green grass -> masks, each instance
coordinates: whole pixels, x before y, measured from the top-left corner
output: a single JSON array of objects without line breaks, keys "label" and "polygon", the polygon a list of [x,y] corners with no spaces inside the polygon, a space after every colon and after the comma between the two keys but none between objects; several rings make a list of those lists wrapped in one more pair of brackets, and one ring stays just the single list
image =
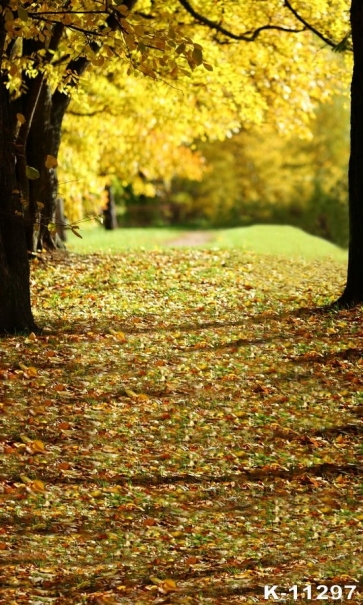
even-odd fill
[{"label": "green grass", "polygon": [[338,260],[342,260],[346,258],[346,251],[326,240],[309,234],[298,228],[285,225],[255,225],[250,227],[236,228],[228,229],[217,232],[214,244],[222,248],[243,248],[254,253],[290,256],[299,256],[307,258],[322,257],[330,256]]},{"label": "green grass", "polygon": [[114,231],[106,231],[103,227],[86,225],[86,227],[81,226],[79,231],[82,239],[78,238],[71,232],[67,230],[67,247],[70,251],[85,254],[96,252],[116,253],[126,249],[141,248],[139,247],[150,249],[164,245],[168,242],[180,236],[183,232],[178,229],[154,228],[128,228],[118,229]]},{"label": "green grass", "polygon": [[[206,237],[210,236],[210,240],[203,245],[197,246],[203,248],[236,248],[259,254],[269,254],[283,256],[308,258],[331,257],[337,260],[346,260],[346,251],[323,239],[309,234],[295,227],[279,225],[256,225],[249,227],[241,227],[219,230],[205,231]],[[171,246],[173,241],[183,236],[187,231],[174,228],[130,228],[107,231],[98,226],[88,226],[80,230],[82,239],[76,237],[69,231],[67,247],[70,251],[85,254],[95,252],[102,252],[115,253],[128,249],[141,248],[152,249]]]}]

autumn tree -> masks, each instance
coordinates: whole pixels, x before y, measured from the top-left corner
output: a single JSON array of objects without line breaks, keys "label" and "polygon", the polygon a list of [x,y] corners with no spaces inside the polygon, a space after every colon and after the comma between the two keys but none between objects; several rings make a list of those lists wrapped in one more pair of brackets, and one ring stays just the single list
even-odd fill
[{"label": "autumn tree", "polygon": [[[309,135],[311,127],[309,120],[316,104],[327,100],[344,79],[344,64],[320,49],[312,35],[285,13],[285,28],[263,28],[261,24],[271,21],[271,14],[264,8],[256,11],[253,4],[242,6],[240,15],[226,0],[223,15],[228,25],[241,28],[253,18],[259,35],[246,34],[232,41],[224,35],[217,39],[214,30],[196,22],[193,16],[179,9],[178,17],[183,23],[183,32],[188,36],[196,36],[204,50],[204,55],[213,66],[213,71],[199,70],[186,74],[181,71],[164,75],[162,80],[140,78],[140,72],[120,64],[108,63],[88,71],[71,103],[64,122],[60,161],[60,176],[68,214],[74,220],[79,220],[82,208],[86,214],[100,206],[104,184],[102,178],[116,174],[124,183],[131,184],[138,193],[153,195],[152,183],[160,183],[168,191],[172,177],[200,178],[200,156],[193,154],[194,140],[220,141],[252,126],[268,123],[279,132],[295,138]],[[159,4],[153,3],[148,12],[143,12],[143,18],[159,22],[165,17],[157,11]],[[217,4],[212,4],[215,20],[221,22]],[[326,61],[331,61],[330,74],[326,75]],[[178,4],[176,0],[172,6],[176,14]],[[289,66],[287,57],[295,57]],[[141,171],[145,179],[138,178]]]},{"label": "autumn tree", "polygon": [[[289,123],[289,116],[303,116],[316,98],[328,94],[337,71],[335,61],[330,61],[327,78],[319,68],[326,62],[326,57],[317,50],[311,32],[334,46],[345,41],[343,0],[328,3],[318,0],[303,8],[309,12],[306,18],[301,17],[287,0],[282,4],[274,0],[264,3],[247,2],[238,4],[227,0],[222,3],[200,0],[197,11],[187,0],[175,0],[169,4],[139,0],[132,14],[133,3],[98,2],[70,0],[61,4],[53,2],[33,3],[1,0],[0,5],[0,45],[2,56],[0,79],[0,185],[2,198],[0,232],[0,331],[35,330],[35,326],[30,307],[28,250],[44,243],[49,236],[48,223],[52,216],[57,190],[56,166],[63,119],[72,92],[88,68],[127,65],[129,75],[141,74],[155,80],[160,79],[174,85],[191,76],[190,87],[207,92],[201,102],[195,97],[195,109],[203,112],[212,129],[215,122],[224,120],[216,109],[221,98],[229,98],[234,117],[227,128],[239,129],[242,120],[262,121],[271,106],[279,128]],[[310,24],[321,21],[322,16],[326,17],[324,25],[329,33]],[[210,63],[215,63],[214,78],[205,79],[212,68]],[[245,43],[249,51],[241,52],[239,42]],[[195,68],[202,65],[206,68],[195,72]],[[210,56],[209,62],[204,60],[205,52]],[[246,106],[244,97],[252,101]]]},{"label": "autumn tree", "polygon": [[[52,217],[57,193],[57,178],[56,169],[63,117],[69,103],[71,89],[77,86],[80,77],[91,64],[100,64],[107,60],[123,60],[135,65],[132,53],[137,53],[137,67],[153,78],[155,73],[144,56],[146,46],[138,48],[137,40],[143,37],[152,46],[164,49],[168,40],[172,40],[163,67],[167,72],[170,61],[174,70],[178,71],[178,62],[188,58],[191,69],[201,62],[201,49],[189,39],[185,39],[169,28],[156,30],[140,26],[131,27],[125,17],[134,4],[133,0],[125,0],[124,4],[90,2],[86,3],[69,0],[65,3],[21,3],[16,0],[9,1],[0,1],[0,48],[2,56],[0,78],[0,186],[1,193],[0,252],[0,332],[36,330],[30,303],[28,251],[42,245],[49,234],[48,224]],[[184,45],[180,52],[176,53],[175,48]]]},{"label": "autumn tree", "polygon": [[[311,32],[326,45],[331,47],[336,51],[342,51],[351,48],[353,52],[353,74],[351,82],[351,144],[348,175],[349,203],[349,225],[350,229],[348,266],[346,287],[340,298],[333,304],[337,307],[349,307],[363,302],[363,251],[362,240],[363,210],[363,52],[361,43],[363,38],[363,6],[361,0],[351,0],[350,6],[345,0],[335,0],[329,3],[319,0],[315,0],[308,4],[284,0],[282,9],[289,13],[302,28]],[[256,29],[251,33],[240,35],[233,33],[232,29],[224,26],[221,20],[212,20],[203,13],[195,9],[188,0],[179,0],[191,16],[205,26],[215,30],[219,35],[236,40],[256,37]],[[276,12],[272,20],[277,16],[273,26],[283,28],[284,18],[281,12],[279,16]],[[350,15],[350,28],[347,22],[348,10]],[[270,23],[267,28],[271,27]]]},{"label": "autumn tree", "polygon": [[310,125],[311,135],[304,137],[280,135],[270,122],[244,128],[238,133],[221,141],[196,142],[196,148],[207,161],[202,180],[174,178],[170,192],[165,188],[164,199],[184,223],[193,222],[215,227],[247,225],[257,222],[288,222],[343,246],[347,245],[347,194],[346,171],[349,149],[349,118],[346,97],[338,96],[330,102],[318,105]]}]

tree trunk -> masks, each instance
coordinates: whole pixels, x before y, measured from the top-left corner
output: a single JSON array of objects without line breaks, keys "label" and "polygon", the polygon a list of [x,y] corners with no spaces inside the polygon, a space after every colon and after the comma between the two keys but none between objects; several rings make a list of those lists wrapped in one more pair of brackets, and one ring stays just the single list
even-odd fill
[{"label": "tree trunk", "polygon": [[[46,157],[50,155],[57,159],[61,140],[62,122],[71,99],[69,96],[57,90],[52,95],[49,85],[45,84],[42,91],[33,120],[28,140],[27,151],[27,158],[28,164],[37,169],[40,174],[40,179],[31,181],[29,196],[29,217],[27,238],[28,244],[33,252],[44,247],[51,249],[65,246],[59,245],[60,241],[57,234],[53,235],[48,229],[48,225],[56,220],[56,210],[58,195],[58,186],[57,167],[48,169],[45,165]],[[83,74],[89,63],[86,58],[82,57],[69,63],[68,68],[79,76]]]},{"label": "tree trunk", "polygon": [[57,231],[57,235],[61,243],[62,242],[66,242],[67,240],[66,228],[67,222],[66,217],[64,211],[64,199],[58,196],[56,201],[55,218],[56,227]]},{"label": "tree trunk", "polygon": [[348,176],[349,194],[349,221],[350,233],[348,266],[346,287],[342,295],[337,301],[336,306],[341,307],[350,307],[363,302],[363,4],[362,0],[351,0],[351,22],[353,45],[353,55],[354,63],[351,87],[351,145]]},{"label": "tree trunk", "polygon": [[[27,146],[27,158],[28,164],[37,169],[40,175],[39,179],[31,181],[29,193],[29,220],[27,230],[27,240],[29,248],[34,252],[44,247],[54,250],[57,246],[54,236],[49,232],[48,224],[54,222],[58,188],[58,183],[56,167],[48,169],[45,165],[47,154],[57,158],[58,153],[62,121],[64,112],[60,119],[54,121],[53,110],[53,97],[50,88],[47,83],[43,89],[32,124]],[[64,94],[67,106],[69,100]]]},{"label": "tree trunk", "polygon": [[118,228],[117,216],[116,211],[115,201],[113,192],[111,184],[106,186],[107,196],[107,203],[105,207],[103,212],[104,220],[104,226],[106,230],[113,230]]},{"label": "tree trunk", "polygon": [[31,311],[28,255],[25,234],[25,223],[21,197],[16,177],[16,153],[12,125],[10,118],[9,104],[9,94],[2,79],[0,79],[0,333],[30,332],[37,330]]}]

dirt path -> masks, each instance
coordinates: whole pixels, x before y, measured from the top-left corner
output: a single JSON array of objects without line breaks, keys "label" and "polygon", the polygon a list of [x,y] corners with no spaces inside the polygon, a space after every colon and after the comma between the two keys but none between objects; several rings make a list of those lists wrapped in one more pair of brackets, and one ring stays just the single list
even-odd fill
[{"label": "dirt path", "polygon": [[202,246],[210,242],[214,239],[214,234],[206,231],[192,231],[188,232],[173,240],[169,241],[167,245],[170,247],[185,247]]}]

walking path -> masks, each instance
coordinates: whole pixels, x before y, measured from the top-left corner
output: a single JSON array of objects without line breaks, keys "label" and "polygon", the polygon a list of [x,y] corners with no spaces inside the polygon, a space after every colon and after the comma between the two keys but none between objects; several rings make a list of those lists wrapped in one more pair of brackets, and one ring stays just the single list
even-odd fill
[{"label": "walking path", "polygon": [[188,232],[173,240],[169,241],[167,245],[170,247],[185,247],[202,246],[214,240],[214,234],[206,231],[192,231]]}]

